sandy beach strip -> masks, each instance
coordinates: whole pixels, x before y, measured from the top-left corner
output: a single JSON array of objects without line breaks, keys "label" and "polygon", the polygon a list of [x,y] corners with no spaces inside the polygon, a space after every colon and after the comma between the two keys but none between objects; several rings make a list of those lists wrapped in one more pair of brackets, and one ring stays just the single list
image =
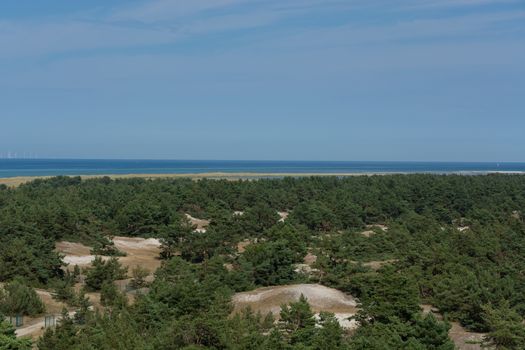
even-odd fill
[{"label": "sandy beach strip", "polygon": [[[208,173],[179,173],[157,174],[105,174],[83,175],[63,175],[69,177],[75,177],[79,176],[84,180],[108,177],[112,179],[128,179],[132,178],[157,179],[189,178],[194,180],[203,179],[227,179],[231,180],[252,179],[274,178],[293,177],[314,177],[318,176],[325,177],[373,176],[374,175],[392,175],[415,174],[411,172],[365,172],[361,173],[357,172],[347,173],[264,173],[238,172],[234,173],[222,172],[210,172]],[[12,187],[39,179],[48,179],[58,176],[55,175],[51,176],[24,176],[4,178],[0,178],[0,185],[3,184]],[[471,171],[467,172],[431,173],[427,174],[445,174],[468,175],[507,174],[510,175],[525,175],[525,172],[499,171]]]},{"label": "sandy beach strip", "polygon": [[[288,177],[301,177],[324,176],[332,177],[365,176],[379,175],[400,174],[403,173],[392,173],[388,172],[382,173],[255,173],[245,172],[233,173],[211,172],[209,173],[184,173],[162,174],[105,174],[89,175],[63,175],[69,177],[75,177],[79,176],[84,180],[108,177],[112,179],[128,179],[132,178],[155,179],[192,178],[190,179],[233,179],[231,180],[246,179],[275,178]],[[50,179],[59,175],[51,176],[24,176],[4,178],[0,178],[0,184],[4,184],[8,186],[16,186],[39,179]]]}]

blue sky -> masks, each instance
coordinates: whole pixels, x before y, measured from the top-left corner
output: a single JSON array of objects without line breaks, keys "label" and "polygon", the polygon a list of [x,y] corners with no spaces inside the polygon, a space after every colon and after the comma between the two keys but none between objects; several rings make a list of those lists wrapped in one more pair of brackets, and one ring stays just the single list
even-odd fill
[{"label": "blue sky", "polygon": [[60,0],[1,0],[0,11],[0,152],[37,153],[42,157],[109,158],[212,159],[525,161],[525,0],[125,0],[98,0],[82,1]]}]

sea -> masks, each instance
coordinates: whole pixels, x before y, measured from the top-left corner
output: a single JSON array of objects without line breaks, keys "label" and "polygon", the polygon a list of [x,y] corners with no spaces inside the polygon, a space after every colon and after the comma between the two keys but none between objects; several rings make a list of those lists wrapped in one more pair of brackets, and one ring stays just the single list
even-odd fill
[{"label": "sea", "polygon": [[234,173],[299,174],[311,173],[328,174],[356,174],[371,173],[384,174],[392,173],[479,174],[498,172],[505,173],[525,173],[525,163],[493,162],[446,162],[388,161],[254,161],[244,160],[240,161],[228,160],[154,160],[64,159],[0,159],[0,178],[24,176],[92,175],[133,174],[196,174],[220,172],[225,173]]}]

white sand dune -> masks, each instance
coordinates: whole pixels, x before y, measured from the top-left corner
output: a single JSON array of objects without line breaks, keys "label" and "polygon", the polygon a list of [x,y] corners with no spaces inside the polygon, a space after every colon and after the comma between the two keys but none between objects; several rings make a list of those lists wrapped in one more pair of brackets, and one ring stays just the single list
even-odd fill
[{"label": "white sand dune", "polygon": [[205,233],[210,222],[209,220],[201,219],[196,218],[186,213],[185,215],[192,225],[196,226],[195,232],[196,231],[201,233]]},{"label": "white sand dune", "polygon": [[289,214],[288,212],[278,212],[278,214],[280,217],[279,222],[283,222],[288,218]]},{"label": "white sand dune", "polygon": [[161,243],[159,239],[153,238],[143,239],[145,238],[123,237],[113,237],[113,241],[116,247],[121,250],[132,249],[138,249],[157,248],[161,246]]},{"label": "white sand dune", "polygon": [[[70,265],[77,265],[81,266],[90,265],[93,260],[94,260],[96,256],[94,255],[77,256],[71,255],[65,255],[63,259],[64,262]],[[102,257],[102,259],[106,259],[106,257]]]},{"label": "white sand dune", "polygon": [[235,294],[232,300],[234,305],[234,312],[237,312],[249,306],[254,311],[264,314],[271,313],[278,317],[282,305],[299,300],[301,294],[307,298],[314,312],[317,313],[325,311],[334,313],[344,328],[354,328],[356,325],[355,321],[350,321],[347,319],[357,312],[357,303],[353,297],[335,289],[330,288],[317,284],[298,284],[296,285],[290,285],[260,288],[253,291],[240,293]]}]

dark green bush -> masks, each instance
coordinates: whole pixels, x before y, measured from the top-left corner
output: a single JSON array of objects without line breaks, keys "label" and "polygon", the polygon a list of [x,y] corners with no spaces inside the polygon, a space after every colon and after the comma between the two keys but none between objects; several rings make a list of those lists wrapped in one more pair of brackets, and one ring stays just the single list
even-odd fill
[{"label": "dark green bush", "polygon": [[30,316],[41,314],[45,311],[45,305],[37,294],[34,289],[28,286],[21,280],[15,278],[15,280],[5,285],[2,291],[0,288],[0,311],[5,314],[10,315],[16,315],[20,314]]},{"label": "dark green bush", "polygon": [[105,261],[100,257],[96,257],[92,263],[92,267],[88,270],[85,281],[85,284],[88,289],[96,291],[100,290],[105,282],[112,282],[116,280],[123,279],[127,277],[127,268],[123,268],[118,259],[113,257]]}]

